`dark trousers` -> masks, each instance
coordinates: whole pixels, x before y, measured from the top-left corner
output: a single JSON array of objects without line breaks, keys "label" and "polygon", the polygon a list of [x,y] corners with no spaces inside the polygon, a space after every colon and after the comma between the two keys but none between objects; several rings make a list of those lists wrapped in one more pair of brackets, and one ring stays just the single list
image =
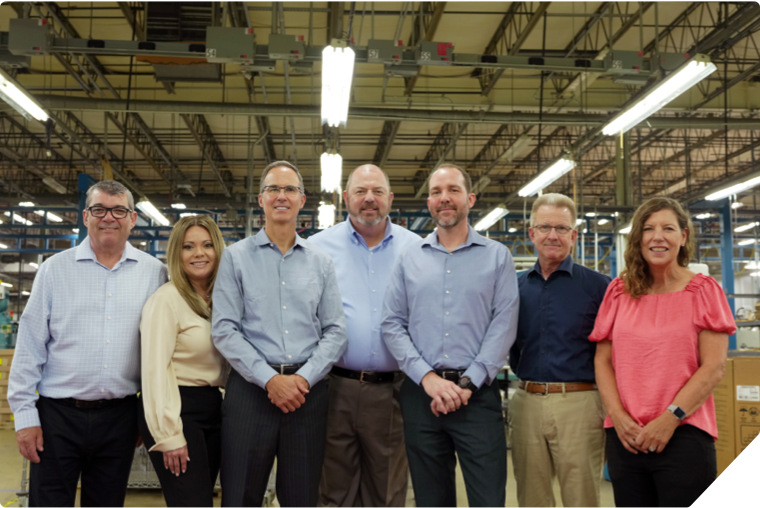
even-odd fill
[{"label": "dark trousers", "polygon": [[79,409],[62,400],[40,397],[36,406],[39,413],[44,442],[44,452],[39,452],[40,464],[31,463],[30,476],[30,506],[74,506],[78,483],[81,475],[81,506],[123,506],[137,438],[137,398],[132,396],[106,409]]},{"label": "dark trousers", "polygon": [[616,506],[691,506],[717,477],[716,452],[713,438],[705,432],[689,424],[678,426],[662,453],[635,454],[628,452],[621,443],[613,427],[606,430],[607,434],[606,449],[610,476],[612,481]]},{"label": "dark trousers", "polygon": [[[163,451],[154,451],[149,453],[150,458],[159,479],[167,506],[213,506],[213,489],[219,473],[221,458],[221,413],[222,397],[218,387],[192,387],[180,386],[181,406],[181,416],[184,436],[187,442],[189,461],[185,472],[177,476],[164,466]],[[149,431],[145,418],[143,404],[139,403],[139,428],[147,450],[155,445],[155,441]]]},{"label": "dark trousers", "polygon": [[280,506],[317,506],[318,490],[324,455],[328,402],[328,384],[326,380],[311,386],[304,405],[292,412],[286,414],[271,402],[266,391],[244,379],[233,369],[230,376],[223,405],[221,478],[223,506],[261,506],[275,457],[277,461],[276,493]]},{"label": "dark trousers", "polygon": [[407,377],[401,388],[401,407],[403,415],[408,460],[417,506],[456,506],[455,465],[458,456],[464,478],[469,506],[504,506],[507,476],[507,454],[505,430],[498,387],[495,382],[490,386],[484,386],[472,395],[467,406],[462,406],[454,412],[436,417],[432,412],[430,406],[432,400],[422,388]]}]

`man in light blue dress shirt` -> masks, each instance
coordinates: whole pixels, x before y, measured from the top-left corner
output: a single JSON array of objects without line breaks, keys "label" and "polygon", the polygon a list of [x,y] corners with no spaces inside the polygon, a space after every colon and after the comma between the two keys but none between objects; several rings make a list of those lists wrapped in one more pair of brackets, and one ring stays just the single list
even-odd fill
[{"label": "man in light blue dress shirt", "polygon": [[265,168],[261,180],[259,203],[266,217],[266,227],[257,234],[225,249],[221,259],[213,294],[212,338],[217,348],[232,366],[223,406],[221,480],[224,506],[261,506],[274,460],[277,456],[277,497],[281,506],[316,506],[324,451],[328,403],[328,389],[323,379],[345,350],[347,341],[345,319],[333,262],[324,251],[300,238],[296,232],[298,213],[305,203],[302,178],[296,167],[286,161],[276,161]]},{"label": "man in light blue dress shirt", "polygon": [[81,506],[123,506],[137,437],[137,393],[140,386],[140,317],[145,302],[166,280],[166,267],[157,259],[132,247],[127,241],[137,217],[131,192],[116,181],[102,181],[89,189],[83,214],[89,235],[80,245],[53,256],[39,267],[29,301],[21,318],[16,350],[9,380],[8,399],[15,418],[16,435],[20,453],[30,461],[30,506],[73,506],[81,473]]},{"label": "man in light blue dress shirt", "polygon": [[470,506],[504,506],[507,470],[507,452],[499,389],[495,380],[500,369],[506,364],[508,352],[515,339],[519,306],[516,272],[511,255],[505,246],[481,236],[467,223],[468,212],[475,202],[469,175],[457,166],[444,164],[431,175],[428,207],[438,229],[421,243],[405,249],[394,268],[385,298],[382,327],[385,342],[407,376],[400,390],[408,459],[417,506],[456,506],[455,469],[457,455],[461,466]]},{"label": "man in light blue dress shirt", "polygon": [[386,347],[381,335],[381,318],[383,298],[391,271],[397,257],[408,245],[421,242],[420,236],[392,223],[388,215],[393,199],[387,174],[375,165],[364,165],[355,169],[349,176],[344,193],[349,219],[309,238],[309,242],[322,247],[333,259],[341,291],[348,332],[348,349],[333,368],[329,387],[330,401],[325,459],[320,489],[320,506],[405,506],[408,483],[408,470],[403,433],[403,424],[399,404],[399,389],[403,378],[396,361]]}]

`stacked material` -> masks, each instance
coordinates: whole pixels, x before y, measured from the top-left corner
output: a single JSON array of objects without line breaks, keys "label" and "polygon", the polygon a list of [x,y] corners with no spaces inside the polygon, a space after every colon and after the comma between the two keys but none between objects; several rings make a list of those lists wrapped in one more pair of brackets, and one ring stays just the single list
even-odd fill
[{"label": "stacked material", "polygon": [[11,364],[13,359],[14,349],[0,349],[0,430],[14,430],[13,416],[7,400],[8,380]]}]

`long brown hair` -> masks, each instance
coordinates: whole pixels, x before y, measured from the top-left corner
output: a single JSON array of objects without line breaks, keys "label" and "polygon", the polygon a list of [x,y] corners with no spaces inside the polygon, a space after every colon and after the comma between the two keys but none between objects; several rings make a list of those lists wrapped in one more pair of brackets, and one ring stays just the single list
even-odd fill
[{"label": "long brown hair", "polygon": [[[211,298],[220,261],[224,247],[224,240],[220,229],[211,217],[206,215],[198,215],[181,218],[175,225],[170,235],[167,248],[167,259],[168,269],[171,281],[175,286],[182,297],[194,312],[205,319],[211,319],[212,302]],[[182,249],[186,232],[193,226],[200,226],[208,231],[216,253],[216,257],[209,281],[209,299],[208,303],[197,293],[188,279],[182,267]]]},{"label": "long brown hair", "polygon": [[636,211],[631,223],[631,230],[628,236],[628,242],[625,252],[626,269],[620,275],[624,282],[626,291],[632,297],[637,299],[647,293],[653,282],[648,264],[641,253],[641,244],[643,233],[643,227],[645,223],[653,213],[666,209],[673,211],[677,218],[678,224],[681,230],[687,233],[685,245],[680,247],[677,259],[678,265],[687,268],[695,248],[695,242],[692,224],[689,216],[675,199],[664,197],[654,197],[643,203]]}]

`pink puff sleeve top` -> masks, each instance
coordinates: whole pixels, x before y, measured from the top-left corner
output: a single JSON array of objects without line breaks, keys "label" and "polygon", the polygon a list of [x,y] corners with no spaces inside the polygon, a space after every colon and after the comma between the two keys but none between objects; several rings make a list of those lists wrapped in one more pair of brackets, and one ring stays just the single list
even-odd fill
[{"label": "pink puff sleeve top", "polygon": [[[735,321],[722,289],[712,277],[696,274],[683,291],[653,295],[644,295],[639,299],[633,299],[624,290],[624,282],[618,277],[609,285],[589,340],[596,342],[606,339],[612,341],[612,361],[621,401],[626,411],[641,425],[645,425],[663,413],[700,366],[698,336],[703,329],[732,334],[736,331]],[[682,423],[694,425],[717,439],[717,428],[713,395],[706,402]],[[604,428],[614,427],[608,414]]]}]

